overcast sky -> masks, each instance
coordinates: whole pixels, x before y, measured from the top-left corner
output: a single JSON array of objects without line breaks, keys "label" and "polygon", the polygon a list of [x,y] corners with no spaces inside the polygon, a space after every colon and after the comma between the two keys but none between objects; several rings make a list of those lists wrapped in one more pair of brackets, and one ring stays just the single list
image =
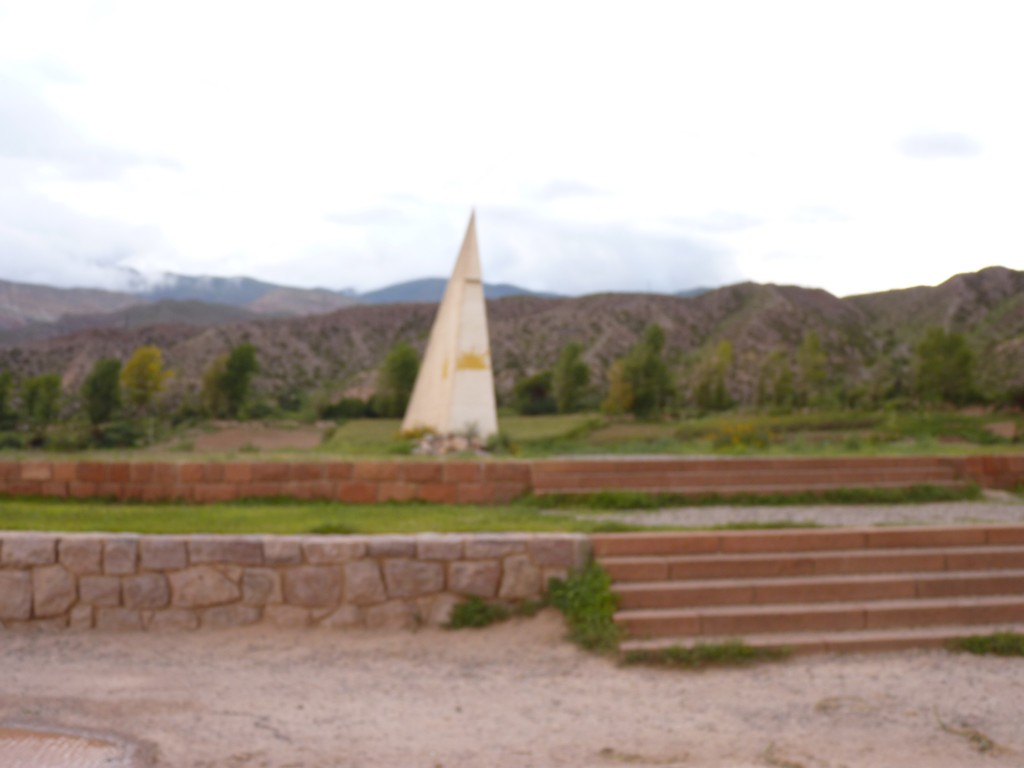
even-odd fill
[{"label": "overcast sky", "polygon": [[841,295],[940,282],[954,274],[996,264],[1024,270],[1024,119],[1019,2],[727,2],[387,2],[189,2],[0,0],[0,278],[68,286],[122,287],[125,271],[251,276],[292,285],[363,289],[450,272],[471,208],[476,207],[485,280],[567,293],[619,290],[673,291],[750,280],[820,287]]}]

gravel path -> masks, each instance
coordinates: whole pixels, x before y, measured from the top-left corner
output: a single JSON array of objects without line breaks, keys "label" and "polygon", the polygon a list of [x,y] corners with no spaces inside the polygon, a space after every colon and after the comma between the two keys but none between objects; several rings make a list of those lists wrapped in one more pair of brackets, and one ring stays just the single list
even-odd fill
[{"label": "gravel path", "polygon": [[777,506],[740,506],[684,507],[648,511],[579,513],[572,515],[579,519],[622,522],[636,525],[700,527],[749,522],[765,523],[783,521],[835,526],[988,524],[1024,524],[1024,499],[1007,494],[994,494],[986,501],[891,505]]},{"label": "gravel path", "polygon": [[371,766],[382,768],[613,768],[617,766],[863,768],[871,766],[1004,767],[1024,765],[1024,736],[1020,719],[1024,690],[1024,661],[933,652],[801,657],[777,664],[691,673],[619,666],[607,659],[586,654],[564,641],[560,616],[547,611],[537,617],[479,631],[398,633],[290,631],[254,628],[177,635],[76,633],[46,635],[0,634],[0,728],[44,727],[102,733],[135,742],[144,764],[177,768],[313,768]]}]

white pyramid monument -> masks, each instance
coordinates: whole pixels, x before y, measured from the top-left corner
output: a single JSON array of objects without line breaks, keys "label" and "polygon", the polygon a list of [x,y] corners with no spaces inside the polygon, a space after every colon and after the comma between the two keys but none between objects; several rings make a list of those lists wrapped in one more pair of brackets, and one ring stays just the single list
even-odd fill
[{"label": "white pyramid monument", "polygon": [[485,304],[476,232],[474,212],[471,216],[459,255],[439,308],[402,426],[402,432],[429,430],[441,435],[472,434],[483,441],[498,432],[497,415]]}]

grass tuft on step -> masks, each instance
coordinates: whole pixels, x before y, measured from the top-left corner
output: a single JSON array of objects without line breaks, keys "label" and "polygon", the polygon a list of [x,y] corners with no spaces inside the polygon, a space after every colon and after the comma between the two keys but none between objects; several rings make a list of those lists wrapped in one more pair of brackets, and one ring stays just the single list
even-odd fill
[{"label": "grass tuft on step", "polygon": [[762,662],[783,660],[791,656],[791,650],[786,648],[762,648],[750,646],[739,640],[732,640],[720,643],[706,644],[699,643],[691,647],[673,646],[662,649],[641,649],[630,651],[624,654],[623,663],[631,665],[644,665],[676,668],[695,669],[711,666],[739,666]]},{"label": "grass tuft on step", "polygon": [[987,635],[978,635],[955,639],[948,642],[947,647],[950,651],[965,652],[979,655],[1024,656],[1024,635],[1013,632],[999,632]]},{"label": "grass tuft on step", "polygon": [[563,613],[569,628],[569,638],[584,649],[600,653],[613,653],[617,651],[621,633],[613,618],[619,598],[612,592],[610,577],[598,563],[592,561],[587,567],[571,574],[565,579],[552,579],[549,585],[548,602]]}]

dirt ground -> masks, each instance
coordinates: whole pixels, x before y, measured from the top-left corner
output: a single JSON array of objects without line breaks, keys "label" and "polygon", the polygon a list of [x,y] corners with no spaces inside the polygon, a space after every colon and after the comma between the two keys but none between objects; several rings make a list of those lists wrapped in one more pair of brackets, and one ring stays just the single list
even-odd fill
[{"label": "dirt ground", "polygon": [[561,617],[549,610],[540,616],[482,630],[424,630],[416,633],[292,632],[260,628],[180,634],[0,633],[0,728],[54,727],[122,737],[133,741],[143,763],[177,767],[248,766],[265,767],[388,766],[444,768],[579,766],[774,766],[781,768],[859,766],[1024,766],[1024,661],[920,651],[889,654],[803,657],[776,664],[693,673],[619,666],[607,659],[584,654],[565,641]]},{"label": "dirt ground", "polygon": [[256,449],[260,451],[271,452],[277,450],[309,450],[320,445],[326,428],[319,426],[298,426],[286,428],[266,426],[255,422],[242,424],[233,423],[227,424],[219,423],[215,431],[198,433],[192,439],[194,451],[201,453],[206,452],[220,452]]}]

